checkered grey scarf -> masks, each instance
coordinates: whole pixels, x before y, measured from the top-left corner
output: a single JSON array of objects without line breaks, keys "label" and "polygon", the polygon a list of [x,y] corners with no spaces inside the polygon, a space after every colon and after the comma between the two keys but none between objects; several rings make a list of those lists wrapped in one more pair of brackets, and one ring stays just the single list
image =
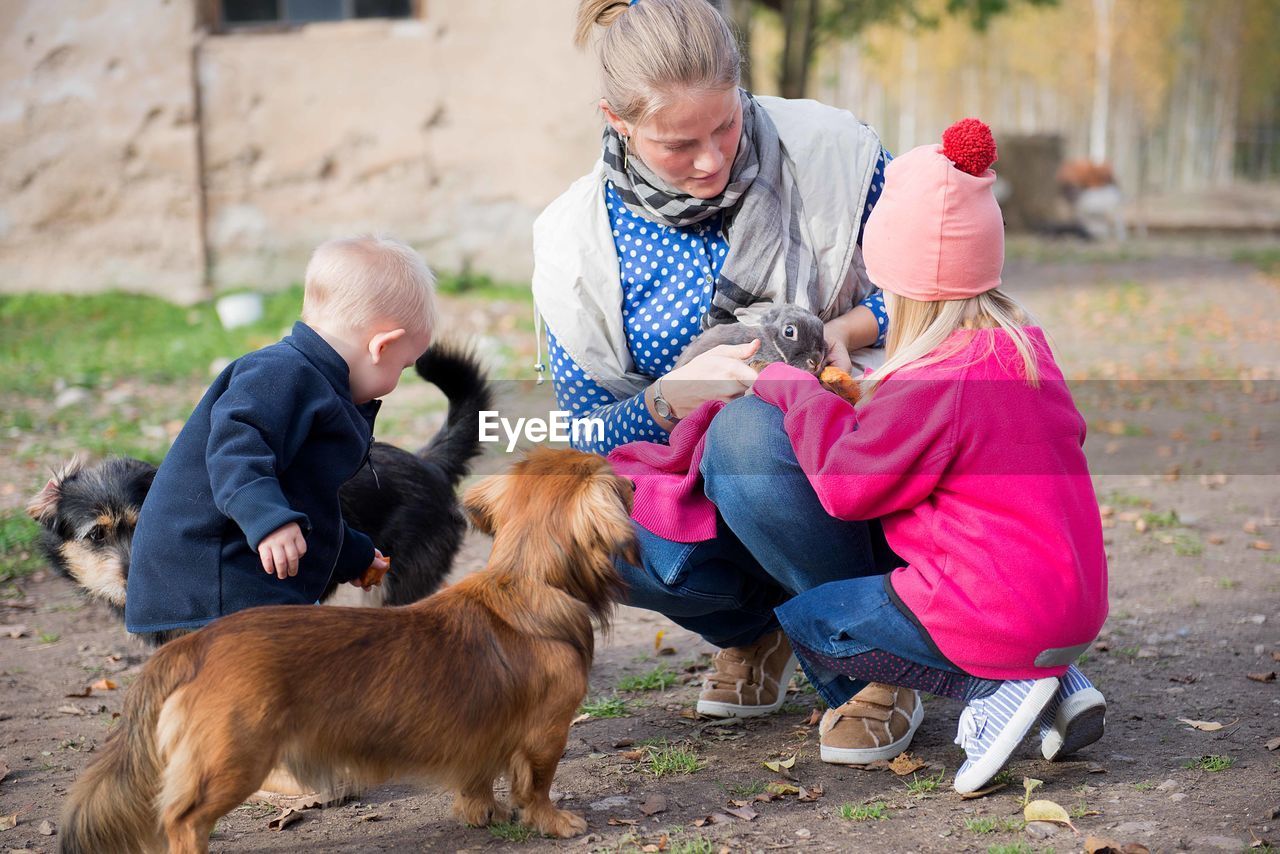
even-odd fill
[{"label": "checkered grey scarf", "polygon": [[803,223],[803,203],[772,119],[747,91],[742,90],[742,133],[726,188],[713,199],[697,199],[670,187],[633,154],[626,151],[624,142],[610,125],[605,127],[603,160],[607,175],[629,210],[647,219],[671,227],[685,227],[723,211],[730,246],[707,313],[702,319],[703,328],[735,320],[735,311],[760,301],[795,302],[817,313],[820,309],[816,258]]}]

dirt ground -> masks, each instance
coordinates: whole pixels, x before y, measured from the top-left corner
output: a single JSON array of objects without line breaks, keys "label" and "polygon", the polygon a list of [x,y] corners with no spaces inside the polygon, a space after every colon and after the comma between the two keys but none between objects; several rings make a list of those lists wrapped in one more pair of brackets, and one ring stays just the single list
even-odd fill
[{"label": "dirt ground", "polygon": [[[693,718],[698,672],[711,647],[655,614],[624,608],[596,656],[590,698],[624,697],[627,716],[576,722],[554,783],[563,805],[587,816],[588,836],[568,841],[525,839],[513,828],[465,828],[449,815],[449,796],[431,787],[401,782],[380,787],[347,805],[303,812],[303,820],[277,832],[267,828],[274,809],[245,805],[220,822],[212,839],[213,851],[430,851],[524,849],[687,851],[806,849],[826,851],[1080,851],[1090,835],[1165,851],[1238,851],[1280,841],[1280,563],[1280,511],[1274,382],[1280,369],[1280,284],[1225,258],[1167,257],[1160,252],[1127,260],[1013,261],[1005,278],[1046,322],[1071,377],[1102,381],[1177,377],[1194,399],[1243,393],[1256,407],[1244,416],[1210,406],[1171,410],[1134,405],[1090,413],[1089,453],[1104,511],[1111,572],[1111,617],[1082,666],[1109,698],[1106,737],[1068,762],[1047,764],[1029,740],[1014,756],[1006,787],[979,799],[962,799],[949,788],[962,753],[952,742],[960,705],[932,697],[910,753],[925,765],[913,775],[831,766],[818,761],[814,693],[798,680],[782,713],[726,726]],[[0,626],[25,626],[23,633],[0,628],[0,849],[53,851],[62,796],[104,738],[145,655],[101,606],[87,603],[62,579],[43,571],[21,582],[18,598],[0,601]],[[1044,781],[1031,797],[1053,800],[1070,813],[1076,830],[1023,824],[1024,777]],[[661,665],[676,678],[658,690],[617,691],[621,679],[650,674]],[[39,488],[41,471],[4,462],[0,482],[17,483],[24,496]],[[456,575],[482,566],[488,541],[473,534],[458,561]],[[681,773],[655,774],[673,752],[696,756]],[[104,677],[122,687],[74,696]],[[793,767],[776,772],[763,765],[795,756]],[[1196,730],[1178,719],[1222,724]],[[385,436],[412,446],[421,437]]]}]

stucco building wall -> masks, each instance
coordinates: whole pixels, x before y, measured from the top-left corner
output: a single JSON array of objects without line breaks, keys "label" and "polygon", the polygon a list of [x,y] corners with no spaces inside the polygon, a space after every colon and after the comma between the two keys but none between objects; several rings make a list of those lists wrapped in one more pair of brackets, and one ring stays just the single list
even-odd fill
[{"label": "stucco building wall", "polygon": [[0,289],[86,291],[117,287],[190,301],[226,286],[272,287],[298,281],[312,246],[327,237],[363,231],[388,231],[419,247],[438,270],[467,270],[519,282],[530,275],[530,225],[540,209],[592,163],[598,149],[597,84],[591,58],[571,48],[573,0],[429,0],[416,19],[346,21],[273,32],[208,33],[195,0],[22,0],[0,5]]}]

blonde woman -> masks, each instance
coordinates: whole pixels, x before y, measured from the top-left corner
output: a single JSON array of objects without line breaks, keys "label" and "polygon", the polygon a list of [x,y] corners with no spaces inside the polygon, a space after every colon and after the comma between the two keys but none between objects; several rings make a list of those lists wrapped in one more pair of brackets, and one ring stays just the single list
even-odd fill
[{"label": "blonde woman", "polygon": [[[753,96],[739,88],[739,49],[727,24],[706,0],[583,0],[578,11],[577,42],[596,40],[604,88],[599,107],[605,123],[601,161],[544,211],[534,227],[534,297],[544,324],[559,407],[606,423],[605,439],[585,446],[601,454],[635,440],[664,441],[677,422],[705,402],[738,399],[756,377],[745,361],[757,344],[715,348],[674,369],[683,347],[705,326],[747,318],[773,303],[792,302],[808,308],[825,320],[829,361],[843,367],[876,363],[888,323],[881,296],[862,271],[860,243],[863,223],[880,193],[887,156],[875,132],[846,112],[812,102]],[[825,582],[885,571],[896,563],[876,523],[839,521],[825,514],[803,476],[777,422],[733,408],[717,419],[703,464],[707,493],[720,509],[716,536],[692,542],[669,541],[641,529],[643,566],[625,567],[632,605],[657,610],[721,648],[697,702],[700,713],[750,717],[779,709],[796,661],[772,611],[782,601]],[[825,759],[861,764],[892,757],[907,747],[923,715],[915,692],[873,685],[841,707],[841,716],[822,731]]]}]

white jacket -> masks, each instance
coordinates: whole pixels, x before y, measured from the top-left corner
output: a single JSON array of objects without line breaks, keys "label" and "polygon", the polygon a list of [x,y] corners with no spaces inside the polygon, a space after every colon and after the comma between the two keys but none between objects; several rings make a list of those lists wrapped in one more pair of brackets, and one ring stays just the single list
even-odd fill
[{"label": "white jacket", "polygon": [[[637,372],[627,343],[622,316],[623,296],[619,263],[605,202],[603,163],[598,162],[591,173],[578,179],[540,214],[533,227],[534,269],[532,283],[539,336],[544,321],[571,358],[595,381],[621,399],[635,395],[651,383],[651,378]],[[857,240],[868,191],[882,145],[875,131],[847,112],[810,100],[791,100],[758,95],[756,99],[777,126],[787,167],[793,170],[804,204],[804,223],[817,258],[821,306],[807,306],[825,321],[845,313],[869,294],[873,287],[866,277]]]}]

